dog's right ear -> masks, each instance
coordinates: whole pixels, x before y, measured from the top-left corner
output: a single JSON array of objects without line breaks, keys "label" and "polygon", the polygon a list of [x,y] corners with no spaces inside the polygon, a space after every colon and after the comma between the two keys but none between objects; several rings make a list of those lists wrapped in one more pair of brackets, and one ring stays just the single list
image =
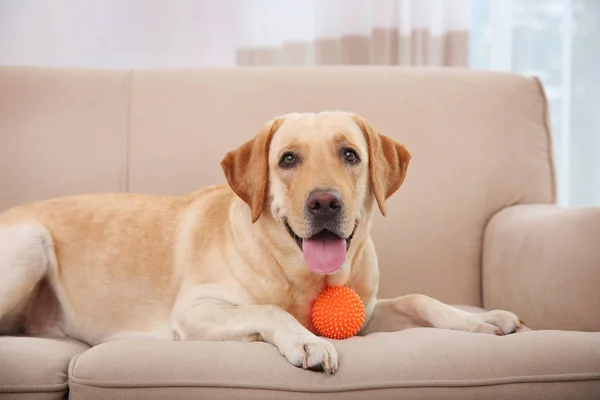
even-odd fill
[{"label": "dog's right ear", "polygon": [[256,136],[236,149],[227,153],[221,162],[221,166],[229,185],[236,195],[249,205],[251,209],[252,223],[256,222],[263,211],[265,199],[267,197],[269,173],[268,160],[269,149],[272,137],[281,124],[281,119],[276,119],[268,122]]}]

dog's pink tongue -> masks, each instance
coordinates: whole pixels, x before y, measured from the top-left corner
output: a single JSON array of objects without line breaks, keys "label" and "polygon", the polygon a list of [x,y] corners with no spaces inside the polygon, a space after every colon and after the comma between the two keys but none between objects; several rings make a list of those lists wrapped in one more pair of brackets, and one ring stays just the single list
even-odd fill
[{"label": "dog's pink tongue", "polygon": [[327,231],[309,239],[304,239],[302,243],[303,255],[309,269],[314,272],[320,274],[327,274],[332,273],[339,269],[345,261],[346,253],[346,241]]}]

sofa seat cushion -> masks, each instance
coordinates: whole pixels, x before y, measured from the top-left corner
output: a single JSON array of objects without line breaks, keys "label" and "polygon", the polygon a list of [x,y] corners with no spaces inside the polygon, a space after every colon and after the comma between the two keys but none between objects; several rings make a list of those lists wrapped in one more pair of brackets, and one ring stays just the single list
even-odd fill
[{"label": "sofa seat cushion", "polygon": [[82,343],[66,339],[57,339],[22,337],[0,336],[0,399],[60,399],[64,397],[68,388],[67,375],[68,366],[72,357],[86,350],[88,346]]},{"label": "sofa seat cushion", "polygon": [[70,366],[70,399],[134,399],[138,398],[161,399],[251,399],[419,399],[498,399],[502,398],[557,399],[589,399],[600,394],[600,333],[553,331],[527,331],[503,337],[429,328],[415,328],[399,332],[374,334],[335,342],[340,358],[338,374],[327,376],[321,373],[299,369],[287,363],[275,347],[265,343],[217,342],[175,342],[152,340],[132,340],[111,342],[96,346],[74,358]]}]

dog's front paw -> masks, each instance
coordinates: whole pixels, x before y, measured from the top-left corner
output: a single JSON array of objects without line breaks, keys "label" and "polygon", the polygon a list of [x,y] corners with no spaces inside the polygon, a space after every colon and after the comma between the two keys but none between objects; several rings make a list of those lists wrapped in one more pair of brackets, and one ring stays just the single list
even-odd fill
[{"label": "dog's front paw", "polygon": [[328,374],[332,374],[336,372],[338,368],[338,356],[335,348],[331,343],[312,334],[308,333],[306,334],[290,334],[290,336],[283,339],[278,345],[278,347],[283,356],[292,364],[298,367]]},{"label": "dog's front paw", "polygon": [[477,332],[493,334],[501,336],[517,332],[523,328],[523,322],[514,314],[510,312],[502,310],[494,310],[486,312],[473,314],[472,316],[474,324],[473,327],[473,332]]}]

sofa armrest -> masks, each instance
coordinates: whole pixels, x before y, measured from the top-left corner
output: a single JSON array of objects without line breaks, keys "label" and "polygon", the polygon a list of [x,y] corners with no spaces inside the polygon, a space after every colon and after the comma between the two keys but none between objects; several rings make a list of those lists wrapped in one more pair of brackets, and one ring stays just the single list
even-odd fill
[{"label": "sofa armrest", "polygon": [[590,331],[600,331],[600,207],[564,208],[554,205],[515,205],[498,212],[490,221],[485,232],[483,248],[482,273],[483,304],[486,309],[505,309],[516,313],[530,328]]}]

